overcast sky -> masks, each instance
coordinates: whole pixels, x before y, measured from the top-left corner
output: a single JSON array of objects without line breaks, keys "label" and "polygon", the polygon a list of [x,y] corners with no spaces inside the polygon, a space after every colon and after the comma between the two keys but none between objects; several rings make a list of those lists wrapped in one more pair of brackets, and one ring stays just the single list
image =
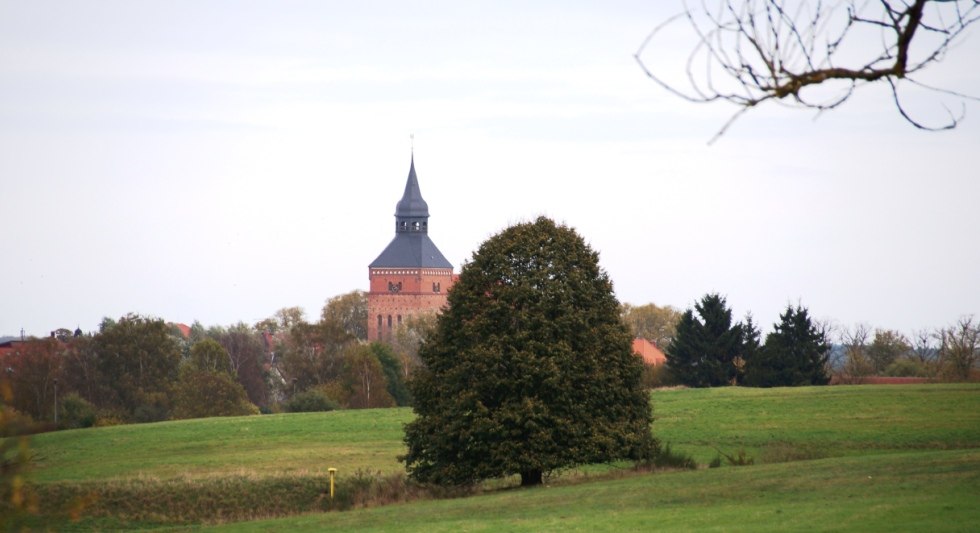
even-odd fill
[{"label": "overcast sky", "polygon": [[[738,318],[750,311],[766,331],[788,303],[801,302],[817,318],[903,330],[945,326],[965,314],[980,313],[980,103],[968,104],[966,122],[950,133],[917,132],[898,116],[883,88],[865,87],[844,107],[821,116],[765,105],[743,116],[718,143],[706,143],[735,109],[685,103],[649,81],[631,57],[650,30],[681,7],[674,1],[533,2],[0,1],[0,335],[44,335],[58,327],[95,331],[101,319],[135,312],[205,326],[257,321],[286,306],[300,306],[315,320],[328,297],[368,287],[368,265],[394,237],[393,214],[409,169],[412,133],[420,188],[430,207],[430,236],[457,269],[485,239],[511,224],[544,214],[576,228],[598,253],[621,301],[689,307],[709,290],[725,295]],[[980,95],[980,31],[975,31],[924,79]],[[680,65],[687,46],[665,39],[644,56],[662,66]],[[912,97],[927,118],[943,118],[937,101]]]}]

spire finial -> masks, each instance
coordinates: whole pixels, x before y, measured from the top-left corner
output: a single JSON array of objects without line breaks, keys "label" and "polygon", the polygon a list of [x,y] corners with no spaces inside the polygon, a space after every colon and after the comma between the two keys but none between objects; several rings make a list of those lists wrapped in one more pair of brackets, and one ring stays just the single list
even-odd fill
[{"label": "spire finial", "polygon": [[414,157],[414,133],[412,133],[411,135],[410,133],[411,152],[412,157]]}]

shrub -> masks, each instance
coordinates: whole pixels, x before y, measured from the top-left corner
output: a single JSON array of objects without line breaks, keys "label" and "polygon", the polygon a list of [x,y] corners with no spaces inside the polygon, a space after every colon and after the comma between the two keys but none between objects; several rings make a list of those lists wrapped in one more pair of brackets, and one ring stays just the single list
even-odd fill
[{"label": "shrub", "polygon": [[125,424],[125,417],[113,410],[99,410],[96,415],[96,418],[94,424],[95,427],[107,427]]},{"label": "shrub", "polygon": [[94,406],[76,393],[70,393],[63,398],[60,408],[62,413],[60,423],[60,427],[66,429],[83,428],[92,427],[96,422],[96,410]]},{"label": "shrub", "polygon": [[732,455],[727,454],[716,448],[716,451],[727,460],[728,464],[732,466],[746,466],[754,464],[754,458],[748,456],[744,449],[740,449]]},{"label": "shrub", "polygon": [[884,371],[884,375],[892,377],[928,377],[929,373],[922,363],[908,358],[898,359],[891,363]]},{"label": "shrub", "polygon": [[199,418],[218,416],[241,416],[259,414],[258,408],[249,401],[245,389],[228,372],[194,370],[191,366],[182,369],[176,388],[173,415],[176,419]]},{"label": "shrub", "polygon": [[649,365],[644,365],[642,377],[642,383],[643,387],[650,389],[673,386],[679,383],[666,365],[662,364],[653,366]]},{"label": "shrub", "polygon": [[691,456],[681,453],[672,451],[669,443],[655,451],[651,463],[654,467],[661,468],[686,469],[697,469],[697,464]]},{"label": "shrub", "polygon": [[311,412],[330,411],[338,409],[338,405],[322,391],[315,389],[310,389],[293,396],[285,405],[286,412]]}]

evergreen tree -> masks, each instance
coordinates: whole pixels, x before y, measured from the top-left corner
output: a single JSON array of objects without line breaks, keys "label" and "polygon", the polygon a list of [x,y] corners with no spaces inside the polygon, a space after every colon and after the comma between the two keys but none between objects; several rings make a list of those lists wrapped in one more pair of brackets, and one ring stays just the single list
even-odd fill
[{"label": "evergreen tree", "polygon": [[735,364],[738,370],[737,383],[744,383],[745,373],[745,369],[749,361],[757,355],[760,349],[760,332],[754,323],[751,313],[748,313],[742,327],[742,348],[740,356],[736,359]]},{"label": "evergreen tree", "polygon": [[726,299],[715,293],[706,295],[694,306],[700,319],[695,317],[691,308],[685,311],[678,324],[676,334],[666,352],[668,367],[675,378],[682,384],[693,387],[704,387],[728,385],[736,381],[739,371],[736,358],[742,353],[742,324],[732,324],[732,314],[726,303]]},{"label": "evergreen tree", "polygon": [[830,351],[824,335],[812,322],[806,308],[800,306],[794,307],[790,305],[780,317],[780,322],[774,325],[774,331],[768,334],[764,345],[757,355],[747,361],[745,383],[750,386],[765,387],[812,385],[826,385],[830,379],[827,373],[827,363]]},{"label": "evergreen tree", "polygon": [[420,349],[421,366],[410,381],[417,418],[406,426],[407,455],[402,458],[413,480],[443,484],[466,484],[519,473],[522,485],[540,484],[545,473],[569,466],[623,459],[648,459],[657,446],[650,433],[651,412],[648,394],[641,387],[641,361],[631,352],[631,336],[619,317],[619,307],[607,274],[598,266],[598,256],[574,230],[542,217],[507,229],[483,243],[448,294],[448,305]]}]

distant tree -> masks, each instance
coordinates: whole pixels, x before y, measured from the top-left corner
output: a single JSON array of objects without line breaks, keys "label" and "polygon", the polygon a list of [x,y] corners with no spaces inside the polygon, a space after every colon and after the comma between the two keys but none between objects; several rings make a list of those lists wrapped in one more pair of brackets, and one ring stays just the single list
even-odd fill
[{"label": "distant tree", "polygon": [[274,315],[275,319],[278,323],[280,331],[288,332],[298,325],[306,323],[304,310],[297,306],[278,309]]},{"label": "distant tree", "polygon": [[411,395],[407,387],[401,361],[388,344],[378,342],[370,343],[370,349],[381,365],[385,379],[387,392],[392,398],[397,406],[406,406],[411,404]]},{"label": "distant tree", "polygon": [[53,337],[40,339],[30,339],[22,344],[16,352],[9,355],[4,359],[4,369],[7,373],[13,388],[14,406],[19,410],[30,415],[36,420],[52,420],[54,416],[54,393],[57,381],[62,380],[61,394],[67,392],[62,376],[63,356],[64,346]]},{"label": "distant tree", "polygon": [[229,372],[200,370],[190,365],[181,369],[179,379],[175,388],[173,414],[174,418],[183,419],[222,416],[238,416],[258,414],[258,409],[249,402],[244,389]]},{"label": "distant tree", "polygon": [[357,343],[356,339],[347,333],[338,323],[321,323],[315,324],[302,323],[294,326],[280,348],[279,369],[291,389],[289,395],[312,387],[329,383],[338,379],[343,370],[343,355],[350,346]]},{"label": "distant tree", "polygon": [[215,340],[207,338],[192,345],[190,358],[181,366],[175,389],[173,414],[175,418],[199,418],[217,416],[238,416],[258,413],[257,407],[250,403],[243,387],[236,380],[228,352]]},{"label": "distant tree", "polygon": [[862,324],[858,324],[852,328],[843,331],[841,341],[844,347],[845,359],[843,370],[843,380],[852,383],[859,383],[865,377],[874,373],[874,366],[868,355],[868,340],[871,334],[869,326]]},{"label": "distant tree", "polygon": [[280,333],[290,333],[292,329],[296,326],[307,323],[305,319],[305,311],[300,307],[295,306],[291,307],[285,307],[278,310],[271,317],[261,320],[254,325],[257,332],[268,332],[273,334]]},{"label": "distant tree", "polygon": [[414,369],[420,365],[419,351],[424,339],[435,331],[437,316],[436,312],[427,312],[408,316],[396,329],[390,344],[400,359],[404,378],[408,379]]},{"label": "distant tree", "polygon": [[930,331],[926,329],[914,331],[912,338],[912,356],[925,367],[930,367],[935,361],[938,350],[933,344],[934,336]]},{"label": "distant tree", "polygon": [[321,316],[321,322],[334,322],[350,335],[358,340],[367,341],[367,295],[362,291],[356,290],[351,292],[331,298],[324,305]]},{"label": "distant tree", "polygon": [[99,407],[104,404],[108,386],[107,381],[101,375],[98,369],[98,360],[96,347],[93,337],[87,334],[72,338],[66,345],[63,357],[63,378],[66,391],[75,391],[83,398]]},{"label": "distant tree", "polygon": [[396,404],[388,390],[388,385],[385,375],[384,369],[374,351],[370,345],[359,344],[351,346],[344,356],[344,362],[341,380],[347,392],[346,398],[348,407],[356,409],[365,408],[392,407]]},{"label": "distant tree", "polygon": [[72,392],[59,398],[60,410],[59,427],[67,429],[92,427],[97,419],[95,406],[76,393]]},{"label": "distant tree", "polygon": [[297,394],[290,398],[284,405],[286,412],[319,412],[335,410],[339,408],[337,402],[322,390],[319,388],[313,388]]},{"label": "distant tree", "polygon": [[168,416],[173,385],[176,381],[180,359],[180,352],[175,340],[169,333],[169,327],[160,319],[129,314],[116,321],[105,319],[94,339],[99,374],[104,380],[108,395],[105,402],[135,421],[147,421],[164,419]]},{"label": "distant tree", "polygon": [[768,334],[764,345],[757,355],[747,362],[745,384],[750,386],[765,387],[812,385],[826,385],[829,381],[827,365],[829,354],[829,346],[824,332],[812,323],[806,308],[799,306],[788,306],[785,312],[780,315],[780,322],[774,325],[774,331]]},{"label": "distant tree", "polygon": [[419,354],[423,363],[410,380],[417,418],[406,426],[407,453],[403,458],[410,476],[417,481],[445,484],[465,484],[519,473],[522,485],[540,484],[545,473],[575,465],[623,459],[649,458],[657,444],[650,435],[650,399],[640,382],[642,363],[631,351],[631,335],[623,323],[608,275],[598,266],[598,256],[573,229],[543,218],[512,226],[483,243],[448,294],[448,307],[439,315],[434,333],[424,343]]},{"label": "distant tree", "polygon": [[258,332],[261,333],[265,332],[275,334],[279,332],[279,326],[277,321],[274,318],[270,317],[257,321],[253,328]]},{"label": "distant tree", "polygon": [[187,340],[189,341],[190,345],[193,345],[208,338],[208,331],[199,320],[194,320],[189,329],[189,335]]},{"label": "distant tree", "polygon": [[70,341],[73,336],[73,331],[66,328],[59,328],[52,332],[51,338],[52,337],[64,343]]},{"label": "distant tree", "polygon": [[29,418],[18,413],[12,406],[14,399],[14,393],[6,376],[0,373],[0,523],[5,531],[28,531],[29,515],[37,514],[37,498],[26,478],[31,466],[30,438],[26,435],[32,430],[29,423]]},{"label": "distant tree", "polygon": [[[717,134],[721,134],[743,113],[769,100],[818,112],[833,109],[847,101],[859,86],[880,82],[891,88],[891,99],[901,117],[917,128],[931,130],[954,128],[964,114],[965,102],[976,97],[920,83],[917,76],[931,65],[942,60],[966,34],[967,28],[979,19],[980,2],[973,0],[901,0],[874,2],[787,2],[783,0],[723,0],[695,3],[653,30],[634,56],[650,79],[674,94],[692,102],[727,102],[740,108]],[[655,64],[658,54],[643,54],[659,34],[676,20],[689,24],[693,40],[684,75],[677,80],[666,78]],[[910,115],[904,107],[901,88],[909,85],[953,98],[963,106],[957,113],[948,111],[944,121],[928,124]]]},{"label": "distant tree", "polygon": [[227,350],[234,373],[244,388],[251,402],[261,407],[268,407],[270,403],[270,390],[268,376],[265,368],[266,360],[266,350],[257,332],[252,331],[246,324],[240,323],[230,327],[218,336],[218,342]]},{"label": "distant tree", "polygon": [[197,370],[212,372],[222,372],[233,376],[233,370],[228,352],[218,341],[210,338],[206,338],[197,342],[191,347],[189,362],[191,366]]},{"label": "distant tree", "polygon": [[670,305],[660,307],[653,303],[637,306],[623,303],[621,307],[621,316],[635,337],[644,338],[654,342],[661,347],[667,347],[675,335],[677,325],[683,313]]},{"label": "distant tree", "polygon": [[[743,333],[741,324],[732,324],[732,311],[727,307],[726,300],[717,293],[705,295],[695,306],[694,310],[689,309],[684,312],[677,326],[676,336],[666,350],[667,364],[673,376],[682,384],[693,387],[707,387],[728,385],[737,380],[739,370],[736,359],[743,353]],[[698,317],[693,316],[696,309]]]},{"label": "distant tree", "polygon": [[747,313],[745,320],[742,324],[742,343],[740,356],[736,358],[735,365],[737,368],[737,381],[733,385],[744,382],[745,369],[747,362],[755,357],[761,348],[760,337],[761,333],[755,324],[751,313]]},{"label": "distant tree", "polygon": [[882,374],[893,363],[897,360],[909,354],[911,347],[904,335],[896,331],[877,329],[872,342],[867,349],[867,354],[872,364],[876,374]]},{"label": "distant tree", "polygon": [[945,377],[952,380],[966,380],[970,378],[971,371],[975,368],[980,354],[980,323],[974,323],[973,316],[963,316],[956,323],[945,328],[940,328],[937,335],[940,341],[939,358]]}]

